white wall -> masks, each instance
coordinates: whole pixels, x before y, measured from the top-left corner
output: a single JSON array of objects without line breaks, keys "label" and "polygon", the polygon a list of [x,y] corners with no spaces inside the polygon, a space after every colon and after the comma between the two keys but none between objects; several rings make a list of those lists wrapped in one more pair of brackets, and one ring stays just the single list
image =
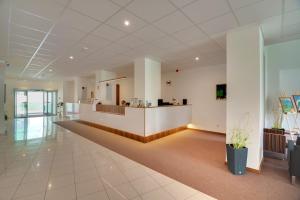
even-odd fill
[{"label": "white wall", "polygon": [[1,134],[5,133],[5,129],[4,114],[5,116],[4,107],[4,82],[5,70],[5,66],[1,64],[0,65],[0,134]]},{"label": "white wall", "polygon": [[75,94],[74,96],[75,87],[74,80],[65,80],[67,81],[63,81],[63,102],[65,102],[74,103],[75,101]]},{"label": "white wall", "polygon": [[[88,102],[91,98],[91,92],[95,92],[95,78],[79,77],[75,77],[74,80],[74,89],[75,87],[74,94],[74,98],[75,102],[81,101],[82,102]],[[85,90],[83,91],[82,87],[83,88],[84,86]]]},{"label": "white wall", "polygon": [[[272,127],[274,122],[274,116],[271,110],[280,110],[278,98],[281,96],[289,96],[293,94],[300,94],[300,58],[299,54],[300,50],[300,40],[295,40],[265,47],[266,73],[266,116],[265,120],[266,124],[266,127]],[[288,128],[284,120],[283,127]],[[290,125],[293,127],[293,124]],[[293,122],[293,120],[290,121]]]},{"label": "white wall", "polygon": [[[258,25],[251,25],[233,30],[227,33],[227,111],[226,142],[231,143],[231,133],[234,128],[242,128],[249,133],[249,140],[247,145],[248,149],[248,154],[247,167],[255,169],[260,169],[260,165],[263,157],[263,144],[264,110],[264,88],[263,53],[263,37],[260,29]],[[249,121],[247,122],[247,116],[249,116]]]},{"label": "white wall", "polygon": [[144,101],[146,104],[146,102],[151,103],[152,106],[157,106],[157,100],[162,97],[161,96],[161,63],[151,58],[139,58],[135,60],[134,69],[134,97]]},{"label": "white wall", "polygon": [[6,78],[5,80],[7,91],[6,111],[9,117],[10,118],[14,117],[14,89],[32,89],[51,90],[57,90],[58,92],[58,101],[62,100],[63,98],[63,85],[62,81],[49,81],[29,80],[22,80]]},{"label": "white wall", "polygon": [[[220,132],[225,133],[226,129],[226,100],[216,100],[216,85],[226,83],[226,65],[218,65],[216,66],[211,66],[195,68],[190,69],[177,72],[162,73],[162,98],[166,101],[170,101],[175,98],[182,103],[182,99],[184,98],[188,99],[188,104],[192,104],[192,120],[193,128],[204,130]],[[166,84],[166,81],[170,81],[172,82],[170,86]]]}]

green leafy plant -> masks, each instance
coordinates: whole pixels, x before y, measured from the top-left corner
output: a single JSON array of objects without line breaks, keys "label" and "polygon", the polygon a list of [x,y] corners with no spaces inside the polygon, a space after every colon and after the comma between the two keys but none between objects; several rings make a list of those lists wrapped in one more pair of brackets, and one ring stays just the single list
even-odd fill
[{"label": "green leafy plant", "polygon": [[281,109],[280,111],[277,107],[277,110],[275,106],[272,110],[273,122],[272,128],[277,129],[281,129],[282,127],[282,114]]},{"label": "green leafy plant", "polygon": [[233,128],[232,134],[231,141],[234,148],[235,149],[240,149],[246,147],[248,140],[248,135],[245,130],[244,130],[240,128],[235,128],[234,130]]}]

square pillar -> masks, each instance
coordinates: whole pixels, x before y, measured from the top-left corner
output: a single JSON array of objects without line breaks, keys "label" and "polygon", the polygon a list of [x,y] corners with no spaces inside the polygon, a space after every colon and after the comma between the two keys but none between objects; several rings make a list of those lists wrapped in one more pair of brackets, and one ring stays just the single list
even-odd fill
[{"label": "square pillar", "polygon": [[263,158],[263,139],[264,117],[264,77],[263,54],[263,50],[264,46],[262,33],[259,25],[255,24],[235,29],[227,33],[227,89],[228,93],[227,100],[227,113],[226,142],[231,143],[231,135],[232,129],[239,127],[241,124],[245,123],[244,119],[249,115],[249,121],[246,127],[249,134],[249,140],[247,145],[248,149],[248,154],[247,167],[257,170],[260,170],[260,166]]},{"label": "square pillar", "polygon": [[4,99],[4,95],[5,75],[5,65],[0,63],[0,134],[5,134],[6,130],[5,123],[5,112]]},{"label": "square pillar", "polygon": [[134,61],[134,97],[144,101],[144,103],[149,102],[147,103],[151,103],[151,106],[157,106],[158,104],[158,99],[161,98],[161,62],[151,58],[145,57],[141,58],[139,58]]}]

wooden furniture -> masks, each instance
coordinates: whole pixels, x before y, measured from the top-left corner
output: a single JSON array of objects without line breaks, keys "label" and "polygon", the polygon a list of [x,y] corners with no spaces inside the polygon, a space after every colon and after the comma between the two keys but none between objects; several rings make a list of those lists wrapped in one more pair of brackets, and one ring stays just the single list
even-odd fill
[{"label": "wooden furniture", "polygon": [[286,140],[285,131],[280,129],[266,129],[265,127],[264,132],[264,156],[271,157],[273,157],[283,159],[285,158]]},{"label": "wooden furniture", "polygon": [[110,113],[120,115],[125,115],[125,108],[124,106],[108,105],[97,104],[96,107],[96,111],[101,112]]}]

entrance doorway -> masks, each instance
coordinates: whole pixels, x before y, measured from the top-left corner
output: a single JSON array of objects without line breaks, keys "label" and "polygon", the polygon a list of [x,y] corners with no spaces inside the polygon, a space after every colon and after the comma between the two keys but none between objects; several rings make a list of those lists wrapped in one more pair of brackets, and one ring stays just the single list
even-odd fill
[{"label": "entrance doorway", "polygon": [[56,115],[57,95],[57,91],[32,90],[15,90],[15,107],[15,117],[18,118],[23,117],[44,116],[51,116]]}]

